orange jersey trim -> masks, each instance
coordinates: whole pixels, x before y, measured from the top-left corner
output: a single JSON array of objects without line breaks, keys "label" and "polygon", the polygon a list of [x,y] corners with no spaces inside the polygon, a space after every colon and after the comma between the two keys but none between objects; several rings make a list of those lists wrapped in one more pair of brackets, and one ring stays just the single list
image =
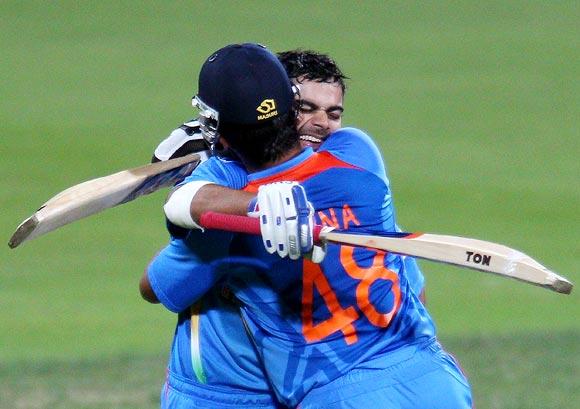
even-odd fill
[{"label": "orange jersey trim", "polygon": [[348,168],[357,169],[358,167],[347,163],[337,158],[330,153],[326,152],[315,153],[304,161],[288,169],[274,175],[261,178],[250,181],[243,190],[248,192],[257,193],[259,186],[278,181],[295,181],[301,183],[315,175],[320,173],[325,170],[331,168]]}]

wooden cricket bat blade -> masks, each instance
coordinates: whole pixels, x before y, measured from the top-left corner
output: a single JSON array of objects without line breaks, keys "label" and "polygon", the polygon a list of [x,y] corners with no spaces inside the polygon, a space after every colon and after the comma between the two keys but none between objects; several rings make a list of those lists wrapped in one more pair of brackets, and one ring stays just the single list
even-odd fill
[{"label": "wooden cricket bat blade", "polygon": [[59,193],[50,199],[32,215],[20,224],[8,242],[9,248],[15,248],[25,241],[33,239],[65,225],[100,212],[104,210],[133,200],[141,196],[146,195],[173,184],[190,174],[200,161],[200,156],[196,154],[191,154],[186,156],[122,171],[106,176],[86,181],[71,187]]},{"label": "wooden cricket bat blade", "polygon": [[32,232],[36,227],[38,225],[38,221],[34,215],[32,215],[21,223],[11,237],[8,243],[10,248],[15,248],[27,238]]},{"label": "wooden cricket bat blade", "polygon": [[[323,241],[354,246],[372,248],[385,251],[468,268],[511,278],[546,288],[559,293],[570,294],[574,285],[565,278],[554,273],[526,254],[500,244],[469,238],[433,234],[413,233],[387,233],[379,235],[353,233],[336,231],[326,231],[320,226],[315,226],[314,235],[314,240]],[[203,227],[250,234],[260,234],[259,220],[255,218],[208,212],[201,215],[200,222]]]},{"label": "wooden cricket bat blade", "polygon": [[561,293],[570,294],[574,285],[565,278],[554,273],[526,254],[503,245],[482,240],[453,236],[417,233],[396,233],[391,236],[345,233],[333,231],[327,232],[322,231],[319,239],[335,243],[374,248],[390,252],[463,267],[504,276],[546,288]]}]

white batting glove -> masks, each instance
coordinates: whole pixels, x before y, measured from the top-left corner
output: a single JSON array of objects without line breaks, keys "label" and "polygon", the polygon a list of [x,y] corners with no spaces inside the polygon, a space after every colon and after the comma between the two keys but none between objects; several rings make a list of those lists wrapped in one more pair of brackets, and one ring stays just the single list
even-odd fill
[{"label": "white batting glove", "polygon": [[294,260],[311,251],[313,247],[313,209],[302,186],[296,182],[278,182],[260,186],[256,200],[255,212],[248,212],[252,215],[258,214],[260,221],[261,232],[264,245],[269,254],[277,253],[282,258],[287,256]]},{"label": "white batting glove", "polygon": [[209,147],[201,133],[199,124],[197,120],[193,120],[185,123],[171,132],[171,134],[159,144],[155,150],[152,158],[152,162],[164,161],[178,157],[181,157],[191,153],[198,153],[202,161],[206,160],[210,152]]}]

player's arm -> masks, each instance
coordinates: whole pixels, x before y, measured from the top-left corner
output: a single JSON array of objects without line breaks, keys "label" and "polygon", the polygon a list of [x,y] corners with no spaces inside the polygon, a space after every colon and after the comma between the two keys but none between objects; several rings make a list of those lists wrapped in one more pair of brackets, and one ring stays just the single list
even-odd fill
[{"label": "player's arm", "polygon": [[[202,188],[191,205],[195,209],[193,214],[200,214],[204,211],[210,210],[226,212],[236,214],[245,214],[248,205],[244,203],[246,196],[251,197],[253,195],[221,186],[216,183],[220,183],[241,186],[245,183],[242,177],[228,179],[223,176],[228,173],[228,168],[232,167],[231,173],[239,173],[239,169],[232,163],[228,164],[219,164],[212,166],[202,166],[202,170],[194,171],[194,175],[189,177],[189,181],[201,181],[206,180],[208,184]],[[203,137],[197,120],[192,120],[173,130],[156,148],[152,157],[152,162],[164,161],[187,155],[191,153],[198,153],[204,163],[209,157],[210,151],[207,143]],[[183,267],[192,268],[192,264],[186,262],[194,263],[196,258],[189,259],[182,257],[183,263],[178,263],[176,255],[178,247],[183,246],[183,256],[189,252],[185,243],[177,241],[179,236],[184,239],[190,231],[174,225],[168,221],[167,225],[172,237],[171,243],[152,258],[140,280],[139,285],[140,292],[143,298],[152,303],[159,303],[160,301],[150,281],[148,272],[153,270],[152,277],[162,276],[159,268],[166,265],[179,269]],[[182,181],[181,185],[187,183]]]},{"label": "player's arm", "polygon": [[423,275],[415,258],[410,256],[402,256],[405,271],[409,282],[414,292],[418,295],[420,300],[425,304],[426,299],[425,296],[425,280]]},{"label": "player's arm", "polygon": [[139,290],[141,295],[143,299],[151,303],[157,304],[159,301],[152,287],[148,277],[148,271],[149,267],[153,262],[160,254],[164,250],[162,249],[150,260],[139,282]]},{"label": "player's arm", "polygon": [[239,215],[246,215],[251,200],[255,197],[255,193],[246,192],[241,190],[236,190],[215,184],[207,184],[200,189],[191,200],[190,209],[191,216],[197,223],[201,215],[205,212],[211,211]]},{"label": "player's arm", "polygon": [[277,182],[260,186],[256,197],[253,193],[238,192],[244,194],[240,196],[233,192],[229,197],[232,201],[216,205],[215,200],[223,200],[224,189],[215,188],[216,194],[214,198],[207,194],[210,190],[206,190],[205,196],[209,196],[205,206],[197,207],[202,189],[210,187],[205,180],[186,182],[174,192],[165,205],[164,209],[171,232],[181,228],[182,233],[192,229],[202,229],[193,217],[199,217],[206,211],[213,211],[217,208],[223,213],[243,215],[248,214],[259,218],[262,238],[266,250],[271,254],[277,253],[282,258],[287,256],[291,259],[295,260],[313,249],[313,208],[307,198],[304,188],[296,182]]},{"label": "player's arm", "polygon": [[[395,211],[391,193],[390,184],[386,172],[386,168],[379,150],[372,138],[360,130],[352,128],[343,128],[332,135],[332,137],[327,139],[322,146],[320,151],[326,150],[346,161],[356,166],[367,170],[384,180],[387,191],[385,198],[385,204],[389,218],[385,220],[385,225],[392,224],[396,231],[400,231],[395,223]],[[415,259],[407,256],[403,260],[409,281],[416,294],[418,294],[421,301],[425,302],[424,285],[424,277]]]},{"label": "player's arm", "polygon": [[[196,228],[201,214],[210,211],[239,215],[246,215],[251,201],[256,195],[239,190],[246,184],[245,173],[234,161],[212,159],[212,165],[206,165],[194,170],[193,174],[171,192],[168,201],[175,202],[181,202],[180,207],[186,206],[189,201],[189,215],[193,223],[186,219],[176,224],[181,227]],[[206,160],[209,147],[202,135],[198,120],[193,120],[183,124],[172,132],[169,136],[158,145],[153,155],[152,162],[167,160],[193,153],[202,154],[202,161]],[[178,191],[177,195],[173,196]]]},{"label": "player's arm", "polygon": [[233,234],[219,231],[203,232],[197,230],[189,233],[186,238],[172,238],[169,244],[154,257],[145,271],[140,281],[140,289],[142,297],[152,303],[161,302],[165,307],[174,312],[179,312],[187,308],[200,298],[222,278],[225,273],[226,269],[220,267],[220,262],[227,256],[232,235]]},{"label": "player's arm", "polygon": [[218,211],[232,214],[245,215],[250,201],[255,195],[241,190],[247,183],[247,172],[239,162],[217,157],[212,157],[197,167],[194,172],[172,191],[164,207],[165,213],[169,223],[187,230],[192,229],[199,229],[198,221],[201,214],[208,211]]}]

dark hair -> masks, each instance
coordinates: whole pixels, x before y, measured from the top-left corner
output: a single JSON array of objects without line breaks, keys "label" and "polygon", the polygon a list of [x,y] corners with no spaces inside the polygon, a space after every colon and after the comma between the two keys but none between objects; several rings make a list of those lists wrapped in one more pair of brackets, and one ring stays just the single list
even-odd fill
[{"label": "dark hair", "polygon": [[310,81],[331,83],[336,82],[341,86],[343,95],[346,89],[345,79],[350,79],[343,74],[334,60],[327,55],[308,50],[302,50],[298,49],[278,53],[278,58],[284,67],[290,79],[295,80],[303,78]]},{"label": "dark hair", "polygon": [[242,161],[246,167],[250,167],[256,169],[260,169],[266,164],[280,159],[291,149],[299,145],[299,136],[296,128],[295,121],[296,115],[294,110],[293,110],[261,125],[245,125],[220,123],[218,131],[221,136],[228,142],[230,151]]}]

